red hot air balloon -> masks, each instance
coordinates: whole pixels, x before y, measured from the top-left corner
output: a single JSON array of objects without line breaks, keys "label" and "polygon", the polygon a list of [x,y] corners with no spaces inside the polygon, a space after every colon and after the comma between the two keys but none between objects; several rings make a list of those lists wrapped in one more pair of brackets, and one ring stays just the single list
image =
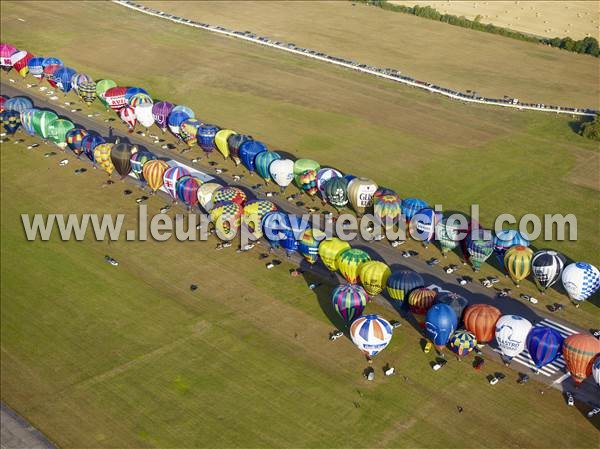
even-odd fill
[{"label": "red hot air balloon", "polygon": [[137,123],[137,119],[135,114],[135,110],[131,106],[127,105],[121,108],[118,112],[120,117],[127,125],[129,129],[128,132],[131,133],[134,131],[135,126]]},{"label": "red hot air balloon", "polygon": [[496,323],[502,314],[496,307],[486,304],[474,304],[467,307],[464,312],[463,321],[466,329],[474,334],[475,334],[478,343],[488,343],[494,339]]},{"label": "red hot air balloon", "polygon": [[105,100],[111,109],[116,112],[128,104],[125,95],[128,89],[127,87],[119,86],[108,88],[103,96]]},{"label": "red hot air balloon", "polygon": [[595,359],[600,356],[600,341],[590,334],[573,334],[565,339],[563,345],[563,356],[566,362],[569,371],[574,381],[579,384],[592,373],[593,364]]}]

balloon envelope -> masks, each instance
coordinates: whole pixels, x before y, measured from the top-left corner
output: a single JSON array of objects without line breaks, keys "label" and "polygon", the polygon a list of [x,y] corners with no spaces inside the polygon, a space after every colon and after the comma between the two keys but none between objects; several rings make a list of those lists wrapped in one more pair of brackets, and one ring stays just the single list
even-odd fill
[{"label": "balloon envelope", "polygon": [[457,327],[458,321],[456,314],[450,306],[438,303],[433,305],[426,313],[425,323],[425,327],[428,337],[438,349],[442,349],[447,343]]},{"label": "balloon envelope", "polygon": [[529,274],[531,269],[531,261],[533,256],[533,252],[529,247],[518,245],[510,248],[505,252],[504,259],[504,266],[506,271],[517,286],[519,282],[526,278]]},{"label": "balloon envelope", "polygon": [[452,292],[442,292],[436,296],[436,303],[445,304],[451,307],[454,311],[458,319],[460,320],[462,316],[464,309],[468,306],[469,302],[466,298],[456,293]]},{"label": "balloon envelope", "polygon": [[361,286],[354,284],[340,284],[332,291],[332,300],[333,306],[337,313],[339,314],[346,324],[350,324],[352,321],[361,316],[363,311],[367,304],[368,300],[367,294]]},{"label": "balloon envelope", "polygon": [[406,198],[402,200],[401,205],[402,214],[404,215],[406,222],[410,222],[413,216],[420,210],[429,206],[426,202],[420,199],[416,198]]},{"label": "balloon envelope", "polygon": [[315,264],[319,260],[318,249],[321,242],[325,237],[325,233],[319,230],[315,229],[307,229],[302,236],[299,242],[299,251],[307,262],[311,264]]},{"label": "balloon envelope", "polygon": [[476,347],[477,343],[476,338],[474,334],[465,330],[457,330],[451,337],[449,342],[451,350],[454,352],[460,357],[466,356]]},{"label": "balloon envelope", "polygon": [[215,138],[217,133],[220,129],[218,126],[209,124],[204,124],[199,127],[197,134],[197,140],[198,144],[205,152],[209,153],[213,151],[216,147],[215,142]]},{"label": "balloon envelope", "polygon": [[495,334],[496,324],[501,315],[499,308],[486,304],[473,304],[466,308],[463,315],[463,320],[466,330],[467,330],[475,334],[478,342],[482,344],[488,343],[493,339]]},{"label": "balloon envelope", "polygon": [[271,163],[277,160],[281,160],[281,156],[277,153],[273,151],[264,151],[256,155],[255,161],[255,165],[256,171],[261,177],[267,181],[271,180],[270,167]]},{"label": "balloon envelope", "polygon": [[539,290],[543,292],[558,281],[561,277],[564,268],[566,264],[566,260],[565,256],[557,252],[550,250],[540,250],[535,253],[532,259],[531,264],[532,271],[535,282]]},{"label": "balloon envelope", "polygon": [[367,252],[363,250],[355,248],[349,248],[339,253],[336,262],[340,272],[347,281],[351,284],[357,283],[359,279],[358,274],[359,267],[360,267],[362,263],[372,260]]},{"label": "balloon envelope", "polygon": [[361,263],[358,269],[358,273],[361,284],[367,293],[371,296],[375,296],[382,292],[386,285],[388,277],[390,276],[391,272],[390,268],[385,263],[378,261],[371,261],[373,260]]},{"label": "balloon envelope", "polygon": [[393,332],[392,327],[388,321],[376,315],[368,315],[358,318],[350,325],[350,335],[353,342],[368,358],[372,358],[386,348],[392,337]]},{"label": "balloon envelope", "polygon": [[348,195],[348,181],[343,177],[341,178],[333,178],[327,181],[324,187],[324,199],[330,204],[338,209],[346,206],[349,202]]},{"label": "balloon envelope", "polygon": [[133,153],[132,150],[132,145],[123,142],[116,145],[112,148],[111,155],[111,159],[117,173],[123,177],[128,175],[131,171],[131,157]]},{"label": "balloon envelope", "polygon": [[588,263],[582,262],[577,262],[569,265],[565,268],[561,276],[563,285],[569,296],[573,301],[580,302],[585,300],[594,294],[600,287],[600,273],[596,267]]},{"label": "balloon envelope", "polygon": [[412,271],[394,271],[387,280],[387,284],[386,286],[388,294],[394,302],[397,309],[399,309],[404,301],[414,289],[425,287],[424,279],[419,273]]},{"label": "balloon envelope", "polygon": [[569,371],[574,381],[578,384],[582,382],[592,373],[593,364],[600,354],[600,341],[590,334],[573,334],[565,339],[563,345],[563,355]]},{"label": "balloon envelope", "polygon": [[532,328],[527,339],[527,349],[537,369],[539,369],[546,365],[553,362],[561,353],[562,349],[563,339],[562,335],[556,330],[552,328],[544,326],[540,326]]},{"label": "balloon envelope", "polygon": [[531,322],[521,316],[513,315],[504,315],[497,320],[495,334],[497,344],[503,356],[509,360],[522,352],[525,348],[528,335],[532,327]]},{"label": "balloon envelope", "polygon": [[163,185],[165,189],[168,192],[172,199],[177,200],[177,191],[176,187],[177,185],[177,181],[184,176],[189,176],[190,174],[186,168],[178,166],[174,166],[176,167],[171,167],[166,170],[163,176]]},{"label": "balloon envelope", "polygon": [[322,241],[319,247],[318,253],[324,265],[331,271],[338,271],[337,256],[343,251],[350,248],[350,243],[343,241],[336,237],[332,237],[331,239],[327,239]]},{"label": "balloon envelope", "polygon": [[368,178],[355,178],[348,183],[348,198],[350,203],[355,211],[360,214],[361,214],[367,211],[365,210],[373,204],[373,196],[378,187],[374,181]]},{"label": "balloon envelope", "polygon": [[251,140],[245,142],[240,146],[239,151],[239,155],[242,162],[245,167],[252,173],[255,169],[255,159],[258,154],[262,152],[267,151],[267,148],[262,142]]},{"label": "balloon envelope", "polygon": [[150,188],[155,191],[162,187],[164,180],[164,175],[165,171],[169,168],[168,164],[162,160],[154,159],[156,160],[148,160],[143,166],[143,176],[147,183]]}]

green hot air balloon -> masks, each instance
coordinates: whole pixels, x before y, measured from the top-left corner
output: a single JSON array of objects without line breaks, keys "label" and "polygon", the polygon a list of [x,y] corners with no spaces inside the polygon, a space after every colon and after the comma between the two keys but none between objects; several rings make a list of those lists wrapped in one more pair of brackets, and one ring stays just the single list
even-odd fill
[{"label": "green hot air balloon", "polygon": [[300,159],[295,161],[293,171],[295,180],[298,187],[302,188],[301,175],[308,171],[312,170],[316,172],[318,171],[320,167],[319,163],[313,160],[307,159]]},{"label": "green hot air balloon", "polygon": [[49,123],[57,119],[59,117],[53,111],[43,110],[39,110],[34,113],[32,120],[33,129],[37,135],[43,139],[49,139],[48,131],[48,127]]},{"label": "green hot air balloon", "polygon": [[60,148],[64,149],[67,145],[66,140],[66,135],[69,130],[75,128],[74,124],[70,121],[66,119],[57,118],[49,123],[47,127],[47,134],[49,139]]},{"label": "green hot air balloon", "polygon": [[326,182],[324,192],[325,190],[325,200],[330,204],[338,209],[345,207],[349,201],[347,191],[348,186],[348,182],[345,178],[341,177],[334,177]]},{"label": "green hot air balloon", "polygon": [[101,101],[103,105],[107,108],[109,107],[107,102],[104,97],[104,93],[109,89],[117,86],[116,82],[112,80],[107,79],[103,79],[96,83],[96,94],[97,98]]}]

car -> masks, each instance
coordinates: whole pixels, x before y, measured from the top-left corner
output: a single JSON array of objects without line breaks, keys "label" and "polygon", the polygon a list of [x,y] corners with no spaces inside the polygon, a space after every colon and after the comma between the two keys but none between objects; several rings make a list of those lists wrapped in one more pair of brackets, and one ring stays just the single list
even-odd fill
[{"label": "car", "polygon": [[537,298],[530,296],[532,295],[525,294],[521,294],[520,297],[525,300],[528,301],[533,304],[537,304],[539,302]]},{"label": "car", "polygon": [[468,284],[471,283],[472,283],[473,279],[467,276],[464,276],[458,279],[459,284],[463,286]]},{"label": "car", "polygon": [[171,205],[167,205],[163,206],[160,210],[160,213],[163,214],[167,213],[171,208]]},{"label": "car", "polygon": [[85,168],[79,168],[74,170],[74,173],[77,174],[85,173],[88,170]]},{"label": "car", "polygon": [[385,235],[381,234],[378,234],[378,235],[374,237],[374,241],[380,241],[384,239],[385,239]]},{"label": "car", "polygon": [[590,418],[591,418],[597,414],[600,414],[600,407],[595,407],[587,413],[587,417]]},{"label": "car", "polygon": [[119,264],[119,262],[113,258],[107,255],[105,257],[105,261],[113,266],[118,266]]},{"label": "car", "polygon": [[447,274],[451,274],[453,273],[459,269],[459,266],[454,264],[452,264],[445,267],[444,266],[444,270]]},{"label": "car", "polygon": [[573,405],[574,407],[574,397],[572,393],[566,390],[565,395],[567,399],[567,405],[572,407]]},{"label": "car", "polygon": [[339,331],[340,330],[336,330],[330,334],[329,339],[330,341],[334,341],[343,336],[344,335],[343,332]]},{"label": "car", "polygon": [[447,364],[447,360],[439,359],[432,367],[433,370],[436,371],[440,370],[442,368]]},{"label": "car", "polygon": [[430,352],[433,347],[433,345],[431,341],[427,341],[423,348],[423,352],[427,354],[428,353]]},{"label": "car", "polygon": [[404,245],[406,242],[406,240],[397,240],[392,242],[391,241],[391,246],[395,248]]},{"label": "car", "polygon": [[426,262],[429,266],[434,266],[440,263],[439,259],[435,258],[432,258]]},{"label": "car", "polygon": [[142,196],[136,199],[136,203],[140,204],[148,200],[149,199],[146,195]]},{"label": "car", "polygon": [[519,373],[519,378],[517,382],[520,384],[524,384],[528,382],[529,381],[529,377],[528,375],[523,373]]},{"label": "car", "polygon": [[554,303],[553,305],[548,306],[548,309],[553,313],[561,311],[564,307],[562,304],[558,303]]},{"label": "car", "polygon": [[498,296],[501,297],[508,297],[510,293],[511,290],[509,289],[503,289],[498,291]]},{"label": "car", "polygon": [[595,338],[600,339],[600,329],[591,329],[591,333]]},{"label": "car", "polygon": [[403,251],[401,255],[402,255],[402,257],[406,258],[410,258],[411,256],[410,252],[408,251]]},{"label": "car", "polygon": [[489,380],[489,384],[492,385],[496,385],[499,381],[500,380],[496,377],[494,376],[490,379]]},{"label": "car", "polygon": [[396,320],[392,320],[391,322],[390,320],[390,323],[394,329],[402,326],[402,322],[401,324],[400,322]]}]

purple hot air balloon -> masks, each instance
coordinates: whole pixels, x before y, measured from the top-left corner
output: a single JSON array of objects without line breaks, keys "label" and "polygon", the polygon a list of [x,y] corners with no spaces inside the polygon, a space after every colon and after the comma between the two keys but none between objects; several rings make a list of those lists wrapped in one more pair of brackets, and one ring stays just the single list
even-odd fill
[{"label": "purple hot air balloon", "polygon": [[363,311],[367,304],[368,300],[368,296],[362,286],[355,284],[340,284],[332,291],[332,301],[334,308],[344,321],[348,324],[352,322],[355,319],[361,316]]},{"label": "purple hot air balloon", "polygon": [[161,129],[163,133],[166,131],[168,124],[168,117],[174,106],[171,102],[162,101],[161,102],[155,103],[152,108],[152,114],[156,124]]}]

